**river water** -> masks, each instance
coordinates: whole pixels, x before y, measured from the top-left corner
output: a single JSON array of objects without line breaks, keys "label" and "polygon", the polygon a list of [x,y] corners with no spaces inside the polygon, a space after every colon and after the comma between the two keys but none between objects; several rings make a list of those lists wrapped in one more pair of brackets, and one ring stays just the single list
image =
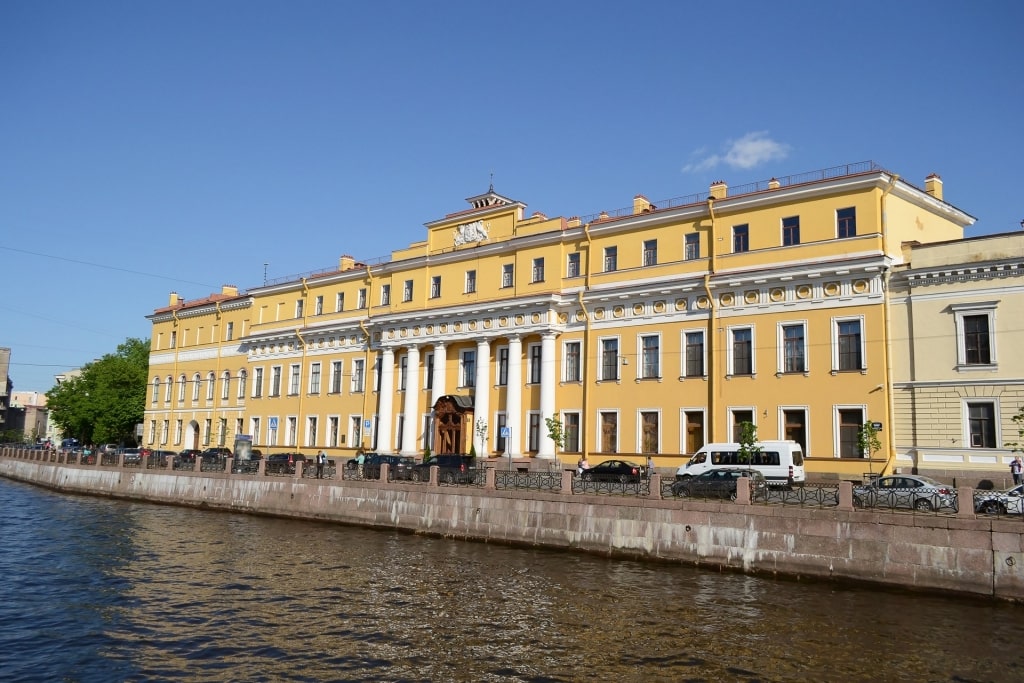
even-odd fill
[{"label": "river water", "polygon": [[430,538],[402,533],[65,495],[0,478],[0,571],[4,580],[0,605],[0,681],[975,681],[1024,681],[1024,606],[818,583],[782,581],[692,568]]}]

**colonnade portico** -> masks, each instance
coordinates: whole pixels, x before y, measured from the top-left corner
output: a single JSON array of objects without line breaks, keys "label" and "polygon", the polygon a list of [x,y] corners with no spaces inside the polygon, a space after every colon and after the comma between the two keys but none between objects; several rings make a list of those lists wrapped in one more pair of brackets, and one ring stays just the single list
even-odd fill
[{"label": "colonnade portico", "polygon": [[[474,417],[472,440],[478,454],[490,454],[498,436],[495,417],[496,410],[504,410],[509,436],[505,438],[505,449],[510,457],[521,457],[526,410],[522,404],[523,361],[522,335],[512,334],[504,337],[480,338],[476,340],[476,365],[473,377]],[[418,456],[429,443],[430,434],[423,432],[422,418],[441,397],[449,393],[446,384],[446,342],[400,345],[407,353],[401,419],[401,441],[397,447],[402,456]],[[556,368],[555,349],[556,331],[542,333],[540,368],[540,425],[536,458],[555,458],[555,445],[543,424],[543,419],[555,413]],[[381,352],[381,361],[376,450],[383,453],[394,452],[394,426],[392,420],[394,405],[395,346],[383,346]],[[492,343],[500,339],[508,339],[507,383],[505,387],[506,399],[504,406],[490,407],[493,369],[491,354]],[[431,405],[424,411],[420,405],[421,352],[423,348],[433,348],[433,369],[431,377]],[[486,426],[486,436],[477,432],[481,419]]]}]

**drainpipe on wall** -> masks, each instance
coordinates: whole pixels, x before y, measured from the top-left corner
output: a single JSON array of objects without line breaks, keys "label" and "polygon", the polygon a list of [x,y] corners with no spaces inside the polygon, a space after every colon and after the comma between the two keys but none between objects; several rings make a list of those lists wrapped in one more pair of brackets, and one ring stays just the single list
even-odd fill
[{"label": "drainpipe on wall", "polygon": [[716,416],[715,391],[717,387],[715,358],[718,351],[715,341],[717,330],[717,309],[710,286],[710,279],[717,271],[715,244],[715,219],[713,206],[714,197],[709,195],[707,201],[710,220],[709,239],[709,268],[703,279],[705,292],[709,303],[708,342],[708,367],[707,371],[708,381],[707,401],[708,405],[708,418],[706,422],[708,431],[708,437],[706,443],[714,443],[716,439]]},{"label": "drainpipe on wall", "polygon": [[[364,319],[359,319],[359,326],[364,335],[365,342],[364,359],[363,398],[361,412],[361,419],[365,421],[367,413],[367,403],[369,391],[369,359],[371,335],[367,328]],[[360,424],[360,442],[357,447],[362,448],[364,440],[366,436],[364,427]],[[368,312],[366,320],[370,319]],[[367,310],[369,313],[369,306]]]},{"label": "drainpipe on wall", "polygon": [[[591,345],[591,321],[589,312],[584,304],[584,294],[582,290],[578,295],[578,302],[584,313],[585,319],[583,350],[581,354],[583,387],[580,430],[581,434],[581,450],[583,458],[587,458],[589,451],[588,429],[589,417],[588,411],[590,386],[589,371],[591,364],[587,362]],[[592,268],[592,238],[590,234],[589,223],[584,224],[583,229],[586,240],[587,258],[584,291],[589,291],[590,287]]]},{"label": "drainpipe on wall", "polygon": [[[879,475],[884,475],[890,471],[896,454],[896,447],[894,417],[894,404],[891,359],[891,302],[890,287],[891,269],[887,266],[883,274],[883,297],[884,335],[883,351],[885,378],[886,419],[888,436],[887,441],[888,451],[885,463]],[[884,258],[889,259],[889,233],[887,220],[886,203],[887,196],[894,188],[899,179],[899,174],[893,174],[888,185],[883,191],[880,198],[880,205]]]}]

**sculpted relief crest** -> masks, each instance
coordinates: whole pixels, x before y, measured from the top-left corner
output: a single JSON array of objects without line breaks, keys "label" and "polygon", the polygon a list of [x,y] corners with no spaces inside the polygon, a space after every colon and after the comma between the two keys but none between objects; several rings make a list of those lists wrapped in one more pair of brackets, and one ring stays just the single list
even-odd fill
[{"label": "sculpted relief crest", "polygon": [[469,223],[460,225],[454,230],[454,245],[459,246],[470,243],[483,241],[488,238],[487,226],[480,220]]}]

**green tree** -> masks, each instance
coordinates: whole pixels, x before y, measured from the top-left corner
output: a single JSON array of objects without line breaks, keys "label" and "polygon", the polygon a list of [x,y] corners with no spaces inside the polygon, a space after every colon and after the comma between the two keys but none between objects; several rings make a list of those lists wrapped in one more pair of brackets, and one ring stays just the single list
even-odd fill
[{"label": "green tree", "polygon": [[81,375],[64,382],[46,393],[50,417],[66,438],[73,437],[84,443],[135,443],[135,427],[143,420],[148,371],[149,341],[129,338],[112,353],[84,366]]},{"label": "green tree", "polygon": [[757,440],[757,426],[751,422],[744,421],[740,423],[739,445],[738,456],[741,463],[750,464],[753,460],[753,456],[762,452],[762,449]]},{"label": "green tree", "polygon": [[565,432],[563,424],[556,414],[551,417],[544,418],[548,431],[548,435],[553,441],[557,448],[561,449],[564,445],[565,439]]},{"label": "green tree", "polygon": [[1012,417],[1012,421],[1016,424],[1018,433],[1018,440],[1016,441],[1004,443],[1004,447],[1012,449],[1013,452],[1024,452],[1024,406],[1021,406],[1018,410],[1017,414]]},{"label": "green tree", "polygon": [[873,475],[872,462],[874,454],[883,447],[878,437],[878,430],[871,421],[862,424],[858,431],[858,447],[863,456],[868,458],[869,473]]}]

